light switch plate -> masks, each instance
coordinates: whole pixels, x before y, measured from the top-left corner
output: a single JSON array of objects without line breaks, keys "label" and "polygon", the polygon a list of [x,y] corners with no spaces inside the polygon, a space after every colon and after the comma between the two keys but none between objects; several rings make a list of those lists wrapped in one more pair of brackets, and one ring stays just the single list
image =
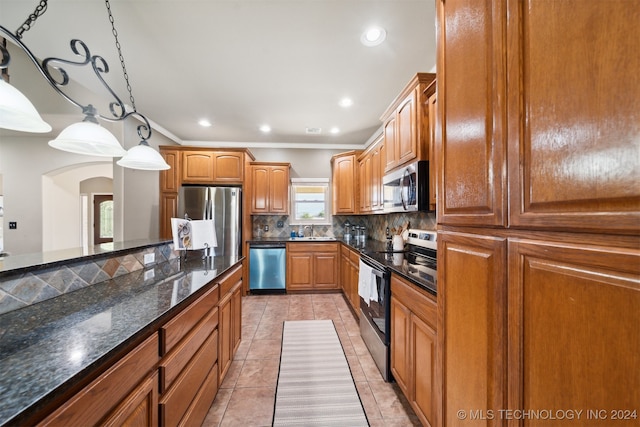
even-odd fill
[{"label": "light switch plate", "polygon": [[153,263],[155,260],[155,253],[149,253],[144,255],[144,263],[145,265]]}]

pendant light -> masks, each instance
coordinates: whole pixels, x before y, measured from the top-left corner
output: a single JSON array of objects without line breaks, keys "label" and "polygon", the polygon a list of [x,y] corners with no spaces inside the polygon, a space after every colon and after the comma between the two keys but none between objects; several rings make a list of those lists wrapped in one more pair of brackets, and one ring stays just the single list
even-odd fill
[{"label": "pendant light", "polygon": [[128,168],[143,170],[166,170],[171,168],[166,162],[159,152],[150,147],[146,141],[142,140],[138,145],[129,149],[124,157],[116,162],[120,166]]},{"label": "pendant light", "polygon": [[[57,92],[71,103],[82,109],[85,118],[82,122],[73,124],[64,129],[57,138],[48,142],[51,147],[72,153],[108,157],[124,157],[116,163],[123,167],[146,170],[164,170],[170,168],[159,153],[148,145],[147,141],[151,136],[152,130],[149,120],[136,110],[135,104],[110,6],[109,0],[105,0],[110,22],[132,106],[132,110],[128,110],[126,106],[101,76],[101,73],[108,72],[109,68],[104,58],[91,54],[85,43],[78,39],[71,40],[71,51],[82,59],[73,61],[50,57],[40,62],[21,40],[24,32],[29,30],[39,17],[47,11],[47,0],[41,0],[35,10],[14,34],[0,25],[0,32],[22,49],[36,66],[43,77]],[[26,97],[3,80],[0,84],[0,127],[29,132],[47,132],[51,130],[50,126],[42,120],[36,110]],[[82,105],[61,89],[69,83],[68,73],[58,64],[78,66],[91,66],[98,79],[115,100],[109,103],[112,117],[99,115],[92,105]],[[99,124],[98,119],[114,122],[124,120],[134,115],[144,123],[138,127],[138,134],[142,140],[139,145],[134,147],[127,152],[120,144],[113,134]],[[8,50],[0,43],[1,62],[0,69],[7,69],[10,58]],[[56,77],[52,76],[50,69],[56,70]]]},{"label": "pendant light", "polygon": [[113,134],[99,124],[95,116],[95,110],[91,104],[83,111],[85,114],[85,119],[81,122],[75,123],[65,128],[55,139],[48,142],[49,146],[61,150],[78,154],[106,157],[121,157],[127,153],[120,144]]},{"label": "pendant light", "polygon": [[20,91],[0,77],[0,128],[3,128],[17,131],[41,133],[49,132],[53,129],[48,123],[44,122],[34,106]]}]

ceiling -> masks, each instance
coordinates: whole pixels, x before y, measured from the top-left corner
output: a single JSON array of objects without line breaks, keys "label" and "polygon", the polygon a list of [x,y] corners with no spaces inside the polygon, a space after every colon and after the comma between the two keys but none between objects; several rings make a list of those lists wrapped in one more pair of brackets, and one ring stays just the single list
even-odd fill
[{"label": "ceiling", "polygon": [[[435,4],[432,0],[110,0],[111,8],[137,109],[178,143],[190,145],[263,147],[356,148],[365,144],[380,128],[380,116],[415,73],[433,71],[435,67]],[[21,39],[37,57],[74,58],[69,46],[71,38],[83,39],[93,55],[103,56],[111,68],[104,78],[125,102],[130,103],[105,4],[102,0],[51,0],[46,12]],[[0,0],[0,24],[14,32],[37,6],[38,1]],[[387,31],[385,43],[375,47],[367,47],[360,43],[361,32],[374,23]],[[45,119],[50,118],[55,129],[77,121],[78,117],[61,116],[54,106],[40,105],[32,100]],[[101,89],[94,75],[71,68],[67,70],[73,80],[95,92]],[[338,104],[343,97],[350,97],[354,104],[347,109]],[[196,123],[204,117],[213,125],[203,128]],[[272,129],[269,134],[262,133],[258,127],[267,123]],[[321,134],[307,134],[307,128],[321,128]],[[340,128],[338,134],[329,133],[332,127]]]}]

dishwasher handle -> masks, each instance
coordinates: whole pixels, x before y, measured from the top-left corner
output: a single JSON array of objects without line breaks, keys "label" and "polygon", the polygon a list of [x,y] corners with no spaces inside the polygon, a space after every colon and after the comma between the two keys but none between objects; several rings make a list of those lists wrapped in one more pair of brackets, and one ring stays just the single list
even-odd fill
[{"label": "dishwasher handle", "polygon": [[266,249],[279,248],[283,249],[287,246],[283,243],[279,243],[275,242],[273,243],[250,243],[249,248],[252,249]]}]

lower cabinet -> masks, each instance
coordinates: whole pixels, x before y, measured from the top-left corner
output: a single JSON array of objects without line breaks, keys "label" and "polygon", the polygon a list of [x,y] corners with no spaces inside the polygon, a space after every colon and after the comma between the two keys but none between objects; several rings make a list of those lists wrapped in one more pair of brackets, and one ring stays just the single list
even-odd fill
[{"label": "lower cabinet", "polygon": [[434,297],[398,276],[392,274],[391,283],[391,370],[398,385],[409,401],[416,414],[425,426],[435,426],[438,401],[436,375],[436,339],[437,305]]},{"label": "lower cabinet", "polygon": [[157,425],[158,384],[156,367],[159,360],[158,347],[158,334],[155,333],[127,354],[104,373],[62,405],[38,425],[45,426],[94,425]]},{"label": "lower cabinet", "polygon": [[304,290],[340,290],[339,275],[339,242],[332,242],[330,243],[287,243],[287,269],[286,282],[287,290],[293,291]]},{"label": "lower cabinet", "polygon": [[220,282],[221,292],[221,297],[219,305],[219,324],[220,336],[218,349],[219,353],[218,384],[221,384],[227,373],[241,340],[241,319],[242,269],[239,267],[224,277]]},{"label": "lower cabinet", "polygon": [[[217,378],[219,310],[219,285],[214,285],[195,301],[160,328],[160,349],[162,356],[159,367],[160,379],[160,389],[159,412],[160,424],[166,427],[191,424],[201,424],[204,419],[217,391]],[[215,386],[212,389],[211,376],[215,377]]]},{"label": "lower cabinet", "polygon": [[346,245],[341,245],[341,256],[340,273],[342,290],[356,316],[359,317],[359,304],[358,285],[359,263],[359,252],[349,249]]}]

